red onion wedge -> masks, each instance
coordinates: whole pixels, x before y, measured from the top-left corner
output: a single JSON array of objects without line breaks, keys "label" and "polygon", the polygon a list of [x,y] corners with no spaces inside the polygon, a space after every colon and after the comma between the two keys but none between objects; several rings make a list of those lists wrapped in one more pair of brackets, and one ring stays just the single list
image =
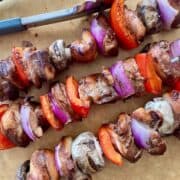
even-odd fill
[{"label": "red onion wedge", "polygon": [[155,155],[159,155],[163,154],[166,150],[166,145],[164,141],[162,139],[158,132],[151,128],[146,124],[139,121],[133,118],[131,121],[131,128],[132,132],[135,142],[136,143],[138,147],[145,149],[151,154]]},{"label": "red onion wedge", "polygon": [[31,127],[30,121],[30,117],[31,107],[28,105],[22,105],[20,111],[21,122],[22,124],[23,129],[30,139],[34,141],[36,140],[36,136],[35,136]]},{"label": "red onion wedge", "polygon": [[93,17],[93,18],[91,22],[91,32],[96,41],[98,48],[101,54],[107,56],[114,56],[118,54],[118,42],[115,34],[109,24],[107,20],[106,16],[101,13],[101,14],[97,15],[99,16]]},{"label": "red onion wedge", "polygon": [[180,57],[180,39],[178,39],[174,41],[170,44],[170,52],[171,58],[173,58]]},{"label": "red onion wedge", "polygon": [[168,29],[169,30],[172,26],[174,27],[178,27],[180,23],[180,6],[178,1],[176,0],[157,0],[159,10],[161,19],[162,19],[164,25],[164,29]]},{"label": "red onion wedge", "polygon": [[111,66],[110,71],[114,79],[114,87],[119,96],[124,99],[134,94],[135,94],[135,90],[132,84],[131,80],[129,80],[126,74],[124,69],[123,64],[121,61],[118,61],[117,63]]},{"label": "red onion wedge", "polygon": [[147,125],[142,123],[135,119],[132,119],[131,124],[132,132],[136,143],[139,147],[144,149],[148,149],[150,146],[149,142],[151,134],[151,130]]},{"label": "red onion wedge", "polygon": [[70,115],[65,111],[63,107],[61,107],[51,93],[49,93],[48,96],[51,103],[51,107],[53,112],[56,117],[57,118],[64,124],[66,124],[70,122],[71,120]]},{"label": "red onion wedge", "polygon": [[64,137],[60,142],[55,148],[55,157],[56,167],[59,172],[60,176],[67,177],[69,177],[72,173],[73,168],[74,170],[74,164],[72,159],[71,158],[71,154],[72,138],[70,137]]}]

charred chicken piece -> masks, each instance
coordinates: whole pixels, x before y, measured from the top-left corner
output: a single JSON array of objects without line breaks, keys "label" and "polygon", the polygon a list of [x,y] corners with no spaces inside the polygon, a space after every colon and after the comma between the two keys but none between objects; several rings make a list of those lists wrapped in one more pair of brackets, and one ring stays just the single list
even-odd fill
[{"label": "charred chicken piece", "polygon": [[158,12],[157,1],[155,0],[142,0],[142,1],[138,3],[136,11],[137,11],[138,15],[141,19],[146,27],[147,33],[152,34],[160,32],[162,29],[162,24],[159,13]]},{"label": "charred chicken piece", "polygon": [[124,113],[122,114],[120,114],[120,115],[117,122],[114,124],[110,124],[109,126],[111,130],[109,132],[114,145],[119,152],[120,152],[122,156],[131,162],[136,162],[142,155],[142,150],[136,146],[131,130],[131,117]]},{"label": "charred chicken piece", "polygon": [[56,41],[52,43],[49,47],[49,54],[51,58],[51,60],[54,64],[57,70],[60,71],[61,71],[68,67],[69,62],[71,61],[71,52],[70,48],[67,48],[65,44],[64,40],[56,40]]},{"label": "charred chicken piece", "polygon": [[19,104],[13,103],[10,107],[3,115],[1,119],[1,130],[3,134],[9,138],[12,142],[18,146],[24,147],[28,145],[30,141],[30,140],[26,134],[25,133],[22,127],[21,123],[20,114],[19,112],[20,108]]},{"label": "charred chicken piece", "polygon": [[72,144],[72,157],[75,162],[80,169],[83,173],[88,174],[94,173],[100,170],[104,167],[104,160],[102,155],[102,151],[99,143],[94,135],[90,132],[85,132],[83,133],[82,133],[78,136],[75,139]]},{"label": "charred chicken piece", "polygon": [[171,59],[169,51],[169,42],[164,40],[162,40],[162,41],[148,45],[148,46],[146,49],[150,55],[154,58],[155,62],[155,64],[156,70],[159,75],[163,80],[167,80],[173,78],[180,77],[180,58],[179,60],[178,56],[176,60]]},{"label": "charred chicken piece", "polygon": [[59,176],[58,172],[56,168],[54,156],[54,153],[50,150],[47,149],[43,150],[38,150],[33,153],[30,160],[30,169],[26,179],[29,180],[59,180]]},{"label": "charred chicken piece", "polygon": [[42,83],[41,81],[44,80],[51,80],[55,78],[55,72],[56,74],[55,68],[51,65],[48,51],[46,50],[36,50],[32,48],[28,48],[24,50],[24,59],[28,59],[27,60],[23,62],[25,62],[27,63],[26,66],[28,69],[28,75],[30,79],[37,88],[41,87]]},{"label": "charred chicken piece", "polygon": [[27,180],[27,173],[29,172],[30,168],[30,160],[26,160],[19,168],[17,171],[16,178],[18,180]]},{"label": "charred chicken piece", "polygon": [[1,78],[6,80],[8,81],[17,87],[21,89],[23,89],[23,86],[18,77],[16,72],[16,68],[13,62],[9,56],[8,58],[4,60],[0,60],[0,76]]},{"label": "charred chicken piece", "polygon": [[[96,104],[101,104],[116,100],[118,98],[118,94],[116,92],[113,87],[112,81],[110,80],[109,82],[109,78],[105,78],[107,77],[107,73],[105,77],[103,74],[98,73],[96,74],[90,75],[83,78],[79,80],[79,90],[78,88],[80,98],[86,100],[91,100]],[[111,77],[110,79],[112,79]]]},{"label": "charred chicken piece", "polygon": [[96,58],[97,54],[97,48],[95,40],[91,33],[87,30],[83,30],[82,35],[82,40],[77,40],[71,43],[70,50],[71,48],[72,59],[76,61],[83,62],[93,61]]},{"label": "charred chicken piece", "polygon": [[126,73],[126,74],[131,81],[133,85],[133,86],[135,89],[136,95],[140,95],[145,91],[144,84],[145,79],[144,78],[140,73],[137,65],[134,58],[130,58],[126,60],[123,63],[124,69]]},{"label": "charred chicken piece", "polygon": [[127,8],[126,6],[124,9],[124,11],[127,24],[128,27],[132,34],[134,34],[138,42],[141,42],[144,38],[146,33],[146,29],[143,23],[139,17],[138,16],[136,12]]}]

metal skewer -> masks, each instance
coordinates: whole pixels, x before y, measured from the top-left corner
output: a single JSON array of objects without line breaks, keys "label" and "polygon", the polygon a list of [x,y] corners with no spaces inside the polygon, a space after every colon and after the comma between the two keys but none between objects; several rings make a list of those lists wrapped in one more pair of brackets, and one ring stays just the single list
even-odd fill
[{"label": "metal skewer", "polygon": [[101,10],[104,10],[109,8],[109,6],[104,3],[103,0],[97,0],[95,1],[87,1],[79,5],[66,9],[60,10],[42,14],[25,17],[20,18],[20,17],[9,19],[7,19],[0,21],[0,35],[22,31],[32,27],[40,26],[49,24],[59,22],[70,20],[81,17],[97,12]]}]

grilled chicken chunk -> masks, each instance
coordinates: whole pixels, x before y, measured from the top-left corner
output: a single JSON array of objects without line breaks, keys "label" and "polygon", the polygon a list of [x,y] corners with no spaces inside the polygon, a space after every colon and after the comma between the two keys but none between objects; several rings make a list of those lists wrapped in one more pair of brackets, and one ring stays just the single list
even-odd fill
[{"label": "grilled chicken chunk", "polygon": [[157,1],[155,0],[143,0],[138,3],[136,11],[137,11],[138,15],[141,19],[146,27],[147,33],[152,34],[160,32],[162,29],[162,24],[159,13],[158,12]]},{"label": "grilled chicken chunk", "polygon": [[28,48],[24,49],[24,62],[23,60],[24,66],[28,68],[28,76],[29,78],[33,83],[36,87],[41,87],[42,83],[42,80],[50,80],[54,79],[55,75],[56,72],[54,67],[51,65],[48,51],[44,50],[36,50],[33,48]]},{"label": "grilled chicken chunk", "polygon": [[116,148],[122,155],[124,157],[131,162],[136,162],[142,155],[142,150],[136,146],[131,130],[131,117],[124,113],[122,114],[120,114],[120,115],[117,122],[113,124],[110,124],[109,126],[112,130],[110,133],[113,143]]},{"label": "grilled chicken chunk", "polygon": [[38,150],[33,153],[30,160],[30,169],[28,174],[27,175],[27,180],[59,180],[59,176],[58,172],[56,168],[55,162],[54,155],[53,151],[46,149],[44,150]]},{"label": "grilled chicken chunk", "polygon": [[154,58],[156,67],[156,69],[161,78],[165,80],[172,77],[175,78],[180,77],[180,58],[178,57],[174,59],[171,59],[169,51],[170,50],[169,43],[168,41],[163,40],[157,43],[149,44],[146,48],[146,49],[150,55]]},{"label": "grilled chicken chunk", "polygon": [[9,82],[13,84],[17,87],[21,89],[23,88],[23,87],[17,76],[16,72],[16,68],[13,62],[9,56],[8,58],[4,60],[0,60],[0,77],[4,79],[9,81]]},{"label": "grilled chicken chunk", "polygon": [[100,74],[95,74],[87,76],[79,80],[79,90],[78,88],[80,98],[83,99],[88,99],[92,100],[95,104],[101,104],[116,100],[118,97],[118,95],[114,89],[113,86],[112,82],[109,81],[104,75],[99,73]]},{"label": "grilled chicken chunk", "polygon": [[20,109],[19,104],[15,104],[14,102],[14,104],[10,106],[10,107],[4,114],[1,119],[1,130],[5,136],[7,136],[12,142],[18,146],[20,146],[24,147],[28,145],[30,141],[30,140],[26,134],[25,133],[22,127],[20,118],[19,107]]},{"label": "grilled chicken chunk", "polygon": [[143,23],[139,17],[138,16],[136,12],[127,8],[126,6],[124,9],[125,17],[127,24],[128,27],[132,34],[134,34],[137,40],[137,41],[141,41],[143,40],[146,33],[146,29]]}]

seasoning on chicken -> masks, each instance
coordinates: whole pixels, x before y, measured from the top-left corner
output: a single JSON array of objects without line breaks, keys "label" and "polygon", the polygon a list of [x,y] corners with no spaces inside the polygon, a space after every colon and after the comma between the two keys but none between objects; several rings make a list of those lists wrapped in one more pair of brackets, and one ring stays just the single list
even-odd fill
[{"label": "seasoning on chicken", "polygon": [[143,23],[139,17],[138,16],[136,12],[127,8],[126,6],[124,9],[124,11],[127,24],[128,27],[131,33],[134,34],[137,40],[138,41],[142,41],[144,38],[146,33],[146,29]]},{"label": "seasoning on chicken", "polygon": [[131,162],[136,162],[142,155],[142,150],[136,146],[131,130],[131,117],[124,113],[121,113],[116,123],[112,123],[108,126],[110,127],[109,132],[110,135],[114,145],[116,148],[121,154],[124,157]]},{"label": "seasoning on chicken", "polygon": [[179,78],[180,76],[180,61],[179,57],[171,59],[170,52],[169,54],[170,49],[169,42],[164,40],[157,43],[150,44],[148,48],[147,47],[148,52],[155,60],[156,67],[157,71],[161,78],[162,78],[165,80],[167,80],[169,78]]},{"label": "seasoning on chicken", "polygon": [[42,83],[42,80],[53,80],[55,77],[55,68],[51,65],[48,51],[44,50],[33,50],[28,48],[29,54],[27,51],[25,54],[25,58],[27,58],[26,62],[27,64],[28,70],[28,74],[29,78],[33,83],[36,87],[41,87]]},{"label": "seasoning on chicken", "polygon": [[71,48],[72,59],[76,61],[83,62],[87,62],[92,61],[96,58],[97,54],[97,49],[96,42],[94,38],[91,33],[87,30],[83,30],[82,35],[82,40],[77,40],[71,43],[70,50]]},{"label": "seasoning on chicken", "polygon": [[141,19],[146,27],[147,33],[152,34],[160,32],[162,29],[162,22],[158,11],[157,2],[156,0],[142,0],[138,3],[137,7],[136,12],[137,10],[138,15]]},{"label": "seasoning on chicken", "polygon": [[95,104],[101,104],[116,100],[118,97],[117,93],[116,92],[113,87],[112,82],[109,82],[109,81],[104,75],[99,73],[100,74],[96,74],[90,75],[80,79],[79,82],[79,90],[78,88],[80,98],[83,99],[87,100],[88,99],[92,100]]},{"label": "seasoning on chicken", "polygon": [[46,149],[44,150],[38,150],[33,153],[30,160],[30,169],[28,174],[26,180],[51,180],[51,179],[55,180],[59,180],[59,176],[58,172],[56,168],[55,162],[54,155],[53,151]]},{"label": "seasoning on chicken", "polygon": [[16,72],[16,68],[11,58],[9,56],[8,58],[4,60],[0,60],[0,77],[8,81],[13,84],[17,87],[21,89],[23,88],[23,86],[18,77]]}]

